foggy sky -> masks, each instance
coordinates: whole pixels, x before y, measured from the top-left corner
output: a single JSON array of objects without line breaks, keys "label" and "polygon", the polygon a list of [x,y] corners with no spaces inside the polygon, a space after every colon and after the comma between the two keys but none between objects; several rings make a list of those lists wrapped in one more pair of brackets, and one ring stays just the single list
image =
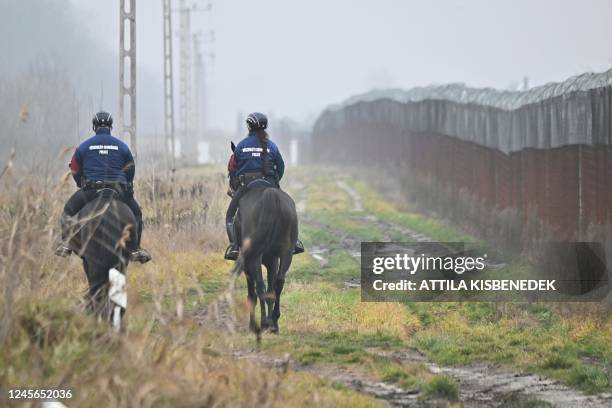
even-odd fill
[{"label": "foggy sky", "polygon": [[[405,87],[463,81],[469,85],[505,88],[518,85],[526,74],[532,86],[563,79],[582,72],[607,70],[612,64],[612,25],[608,22],[612,13],[612,2],[605,0],[513,0],[495,1],[411,0],[321,0],[299,1],[277,0],[215,0],[212,13],[194,13],[192,26],[202,31],[215,30],[216,40],[212,48],[217,57],[213,66],[208,67],[208,114],[211,126],[231,130],[235,130],[237,113],[257,110],[298,119],[314,118],[328,105],[373,88]],[[162,128],[162,63],[161,0],[137,3],[137,26],[139,78],[147,77],[148,83],[139,83],[139,95],[147,90],[149,97],[139,99],[139,111],[144,109],[159,116],[159,123],[138,123],[141,129]],[[94,38],[116,55],[118,36],[118,1],[71,0]],[[175,41],[175,59],[178,60],[178,41]],[[178,75],[174,81],[178,100]],[[178,17],[173,26],[178,32]]]}]

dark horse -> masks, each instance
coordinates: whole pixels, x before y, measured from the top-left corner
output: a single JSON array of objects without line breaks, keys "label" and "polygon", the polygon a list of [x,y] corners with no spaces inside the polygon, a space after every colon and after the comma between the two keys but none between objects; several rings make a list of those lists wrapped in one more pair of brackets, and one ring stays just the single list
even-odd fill
[{"label": "dark horse", "polygon": [[134,215],[128,206],[121,201],[117,192],[109,188],[105,188],[98,191],[95,199],[86,204],[72,223],[71,246],[82,259],[89,286],[87,297],[88,309],[101,319],[107,319],[111,321],[116,331],[120,330],[127,303],[125,275],[129,261],[129,249],[127,243],[135,241],[135,232],[133,226],[137,225]]},{"label": "dark horse", "polygon": [[[295,204],[291,197],[279,188],[265,186],[258,188],[250,188],[240,200],[240,208],[239,213],[241,229],[243,256],[238,265],[243,266],[247,280],[250,311],[250,329],[260,338],[260,331],[268,329],[277,334],[279,330],[278,321],[280,314],[280,299],[284,284],[286,274],[292,262],[293,251],[298,235],[298,222]],[[256,324],[254,311],[258,298],[261,309],[261,325]],[[267,268],[267,288],[262,273],[262,264]]]}]

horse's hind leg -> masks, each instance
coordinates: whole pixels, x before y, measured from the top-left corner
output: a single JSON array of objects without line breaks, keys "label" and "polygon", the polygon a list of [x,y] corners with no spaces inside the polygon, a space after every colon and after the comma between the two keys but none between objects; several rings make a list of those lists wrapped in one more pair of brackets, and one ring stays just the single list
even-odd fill
[{"label": "horse's hind leg", "polygon": [[254,274],[251,275],[255,277],[255,289],[258,299],[260,303],[261,315],[261,325],[264,330],[267,326],[266,318],[266,285],[262,273],[262,269],[261,256],[251,264],[250,269]]},{"label": "horse's hind leg", "polygon": [[94,315],[103,319],[107,317],[105,315],[107,312],[107,292],[108,274],[101,273],[102,269],[99,265],[94,262],[89,262],[85,259],[83,259],[83,264],[89,285],[88,293],[86,297],[87,305],[87,310]]},{"label": "horse's hind leg", "polygon": [[275,294],[275,290],[276,280],[278,272],[279,266],[279,257],[267,257],[262,260],[266,267],[267,273],[267,287],[266,296],[267,316],[264,322],[262,322],[262,327],[268,328],[273,327],[273,310],[276,298]]},{"label": "horse's hind leg", "polygon": [[250,275],[247,270],[246,276],[247,280],[248,297],[249,311],[249,326],[250,330],[256,334],[259,338],[261,330],[255,319],[255,312],[254,312],[257,301],[257,298],[255,288],[255,283]]},{"label": "horse's hind leg", "polygon": [[[290,252],[281,258],[278,272],[276,276],[274,288],[275,293],[275,297],[274,308],[272,314],[272,322],[271,331],[274,333],[279,333],[279,328],[278,321],[281,315],[280,310],[280,300],[282,291],[284,287],[285,279],[286,274],[291,264],[292,260],[292,252]],[[293,251],[293,248],[290,249]]]}]

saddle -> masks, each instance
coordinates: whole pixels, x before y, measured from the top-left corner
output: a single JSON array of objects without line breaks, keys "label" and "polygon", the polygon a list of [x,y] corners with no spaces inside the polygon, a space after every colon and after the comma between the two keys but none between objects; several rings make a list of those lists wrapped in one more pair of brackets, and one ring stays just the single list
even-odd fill
[{"label": "saddle", "polygon": [[102,190],[112,190],[116,191],[120,195],[127,192],[133,192],[133,184],[131,183],[124,184],[117,182],[93,181],[88,180],[84,180],[81,187],[84,190],[96,190],[98,193]]},{"label": "saddle", "polygon": [[100,197],[103,198],[107,198],[116,199],[125,202],[125,194],[133,191],[133,184],[123,184],[114,182],[92,181],[85,181],[83,184],[82,189],[86,191],[95,191],[95,195],[92,195],[90,201]]},{"label": "saddle", "polygon": [[276,184],[272,182],[272,181],[265,178],[260,178],[253,180],[247,184],[244,188],[248,190],[256,188],[263,188],[276,187]]},{"label": "saddle", "polygon": [[249,189],[252,188],[257,188],[278,187],[278,181],[273,177],[264,175],[263,172],[248,172],[239,176],[238,177],[238,184],[243,188]]},{"label": "saddle", "polygon": [[100,189],[96,190],[96,196],[102,197],[105,198],[113,198],[121,200],[123,199],[123,194],[120,193],[120,192],[113,188],[107,187],[105,187]]}]

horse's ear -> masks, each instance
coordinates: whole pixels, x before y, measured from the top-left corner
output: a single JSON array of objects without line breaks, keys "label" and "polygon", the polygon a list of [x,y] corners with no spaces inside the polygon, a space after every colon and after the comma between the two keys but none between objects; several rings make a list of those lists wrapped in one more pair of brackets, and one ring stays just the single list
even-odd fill
[{"label": "horse's ear", "polygon": [[235,149],[236,147],[233,141],[231,141],[231,148],[232,152],[235,152]]}]

